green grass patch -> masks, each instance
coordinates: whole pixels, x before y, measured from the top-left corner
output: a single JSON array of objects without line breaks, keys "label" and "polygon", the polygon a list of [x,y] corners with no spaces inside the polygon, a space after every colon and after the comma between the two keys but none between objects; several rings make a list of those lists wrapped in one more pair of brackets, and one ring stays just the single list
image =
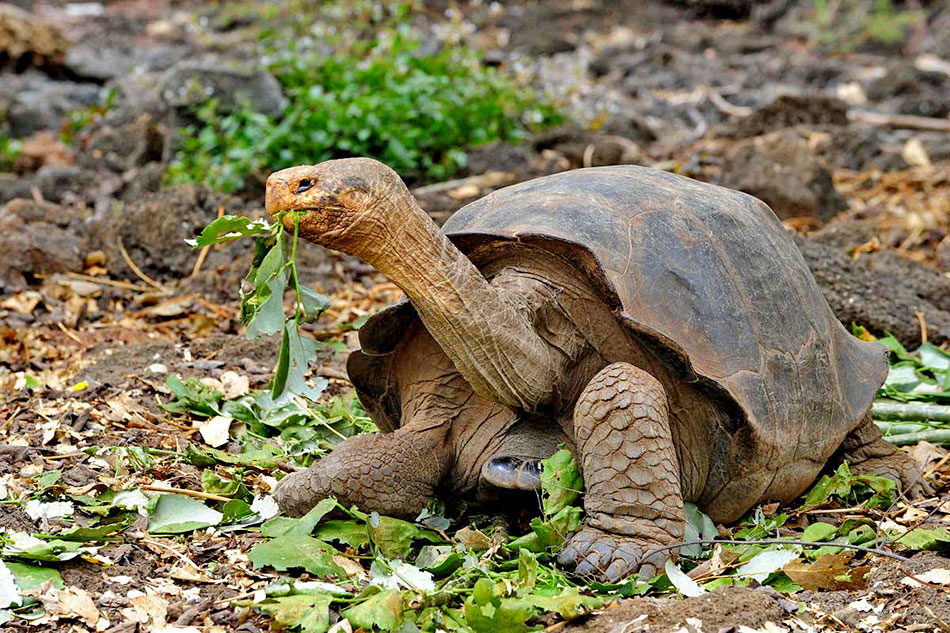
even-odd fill
[{"label": "green grass patch", "polygon": [[383,161],[410,181],[445,179],[466,165],[466,149],[495,140],[515,141],[525,138],[533,130],[562,121],[554,106],[539,99],[533,90],[519,84],[511,74],[481,64],[475,51],[447,42],[440,51],[424,55],[406,28],[383,31],[383,36],[372,42],[343,47],[331,55],[299,49],[279,57],[269,68],[282,85],[290,104],[279,118],[272,118],[245,108],[227,110],[212,100],[195,111],[199,124],[183,131],[184,143],[167,172],[170,182],[205,182],[225,192],[242,188],[250,177],[262,182],[268,173],[297,164],[313,164],[329,159],[364,155]]},{"label": "green grass patch", "polygon": [[812,38],[824,46],[832,50],[847,52],[868,44],[896,45],[904,41],[910,27],[924,17],[922,12],[896,9],[892,0],[847,0],[843,1],[825,0],[813,0],[813,9],[808,29]]}]

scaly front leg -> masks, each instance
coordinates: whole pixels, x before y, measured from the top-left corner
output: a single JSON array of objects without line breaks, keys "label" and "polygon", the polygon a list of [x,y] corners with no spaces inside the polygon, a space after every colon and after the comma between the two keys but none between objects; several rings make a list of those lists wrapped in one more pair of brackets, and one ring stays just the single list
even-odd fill
[{"label": "scaly front leg", "polygon": [[666,560],[676,556],[675,550],[666,547],[682,540],[685,520],[677,458],[672,441],[666,392],[658,381],[645,371],[626,363],[614,363],[601,370],[590,382],[575,405],[574,432],[582,463],[586,489],[584,506],[588,516],[587,525],[569,539],[558,557],[561,564],[575,564],[577,572],[615,583],[638,570],[641,578],[652,577]]},{"label": "scaly front leg", "polygon": [[434,494],[436,487],[451,465],[451,454],[445,438],[448,425],[425,429],[399,429],[391,433],[353,436],[344,441],[329,455],[321,459],[306,470],[289,475],[280,482],[275,493],[278,505],[285,514],[299,516],[306,513],[323,498],[333,496],[344,506],[356,505],[363,511],[410,519],[415,518]]}]

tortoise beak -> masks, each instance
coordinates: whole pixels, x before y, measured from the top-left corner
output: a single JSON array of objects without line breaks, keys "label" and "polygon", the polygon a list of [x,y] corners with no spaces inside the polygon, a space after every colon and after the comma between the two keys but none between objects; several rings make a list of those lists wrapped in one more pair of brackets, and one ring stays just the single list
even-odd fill
[{"label": "tortoise beak", "polygon": [[273,216],[280,211],[290,208],[289,191],[288,183],[282,178],[278,177],[278,174],[273,174],[268,177],[266,184],[265,201],[265,209],[268,215]]}]

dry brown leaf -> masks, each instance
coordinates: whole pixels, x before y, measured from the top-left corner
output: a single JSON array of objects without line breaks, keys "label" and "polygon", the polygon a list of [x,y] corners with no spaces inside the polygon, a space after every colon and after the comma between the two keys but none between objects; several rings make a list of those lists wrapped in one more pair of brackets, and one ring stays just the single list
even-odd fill
[{"label": "dry brown leaf", "polygon": [[198,583],[213,583],[215,580],[202,571],[189,565],[185,565],[174,568],[169,574],[170,577],[179,580]]},{"label": "dry brown leaf", "polygon": [[48,582],[37,590],[24,592],[24,595],[38,599],[42,604],[47,614],[55,618],[77,619],[90,628],[95,629],[100,619],[100,614],[91,596],[85,590],[75,587],[68,587],[61,589],[54,587]]},{"label": "dry brown leaf", "polygon": [[923,586],[925,584],[950,585],[950,569],[942,568],[935,568],[927,571],[903,578],[900,583],[915,588]]},{"label": "dry brown leaf", "polygon": [[849,568],[848,564],[853,555],[847,552],[838,554],[823,554],[813,564],[798,560],[789,562],[783,569],[786,575],[807,590],[827,589],[831,590],[862,589],[866,587],[866,578],[871,568],[866,566]]},{"label": "dry brown leaf", "polygon": [[904,144],[901,154],[902,158],[909,164],[918,167],[928,169],[932,167],[932,162],[922,142],[917,137],[913,137]]},{"label": "dry brown leaf", "polygon": [[36,291],[29,290],[13,294],[0,301],[0,308],[10,310],[22,314],[31,314],[35,308],[42,300],[42,295]]},{"label": "dry brown leaf", "polygon": [[492,546],[491,540],[488,536],[481,532],[472,528],[464,527],[455,534],[456,539],[470,549],[477,552],[486,551]]},{"label": "dry brown leaf", "polygon": [[363,566],[351,559],[341,555],[333,555],[332,560],[344,570],[349,578],[354,579],[361,582],[369,579],[369,574]]},{"label": "dry brown leaf", "polygon": [[131,606],[120,611],[130,621],[139,623],[146,630],[164,627],[167,621],[168,600],[156,594],[145,594],[137,590],[131,590],[127,595]]},{"label": "dry brown leaf", "polygon": [[244,396],[250,392],[249,381],[248,377],[229,370],[222,373],[220,380],[223,389],[224,399],[230,400]]},{"label": "dry brown leaf", "polygon": [[721,545],[716,545],[714,549],[711,557],[686,574],[693,579],[704,578],[711,574],[715,574],[730,567],[733,562],[739,557],[739,553],[728,550],[724,550]]}]

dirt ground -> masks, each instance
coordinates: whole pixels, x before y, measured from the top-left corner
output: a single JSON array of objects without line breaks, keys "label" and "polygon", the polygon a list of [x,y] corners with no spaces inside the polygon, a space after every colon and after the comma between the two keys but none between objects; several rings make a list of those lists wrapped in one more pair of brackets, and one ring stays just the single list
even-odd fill
[{"label": "dirt ground", "polygon": [[[821,32],[807,17],[811,2],[642,2],[630,0],[582,0],[567,2],[450,3],[425,2],[415,26],[428,34],[451,13],[488,62],[522,67],[536,86],[561,100],[574,122],[520,144],[474,148],[465,171],[452,183],[413,183],[422,206],[441,224],[457,208],[498,186],[571,168],[620,163],[649,165],[753,193],[770,204],[792,233],[837,317],[848,326],[860,323],[876,334],[891,332],[907,346],[950,343],[950,6],[940,2],[907,3],[922,14],[908,37],[888,44],[860,38],[843,50],[832,46],[846,36]],[[63,485],[104,487],[129,473],[112,472],[81,450],[92,445],[178,450],[199,438],[194,427],[156,406],[168,398],[167,375],[219,379],[230,370],[248,377],[250,389],[267,387],[279,346],[275,339],[248,340],[239,321],[238,288],[251,260],[251,246],[240,241],[211,249],[202,258],[183,243],[221,213],[264,214],[260,187],[227,196],[202,185],[161,186],[179,113],[154,89],[186,61],[207,53],[240,58],[256,54],[242,23],[217,20],[226,3],[126,0],[104,3],[18,2],[0,7],[0,112],[25,149],[0,177],[0,473],[8,502],[32,491],[28,478],[49,468],[62,469]],[[791,599],[768,587],[724,588],[697,598],[632,598],[562,627],[599,633],[758,630],[950,631],[950,588],[939,584],[911,587],[902,580],[927,570],[950,568],[950,560],[924,551],[905,563],[871,556],[872,575],[867,590],[806,592]],[[109,568],[76,559],[61,568],[65,582],[90,592],[114,631],[150,630],[129,615],[128,589],[158,585],[168,602],[165,623],[246,631],[271,630],[267,618],[228,603],[254,589],[263,577],[235,552],[247,552],[257,536],[240,533],[197,534],[173,544],[199,565],[217,563],[215,582],[175,581],[182,565],[178,550],[151,539],[136,525],[104,551]],[[349,324],[398,299],[398,289],[354,258],[309,247],[300,261],[301,278],[331,298],[331,308],[311,332],[338,345],[324,349],[316,372],[331,383],[330,394],[346,393],[345,356],[357,343]],[[108,89],[118,94],[113,109],[66,144],[58,138],[70,111],[90,107]],[[199,469],[181,462],[149,476],[177,489],[200,488]],[[0,502],[0,526],[34,533],[39,527],[14,504]],[[928,512],[948,502],[946,459],[934,474],[937,493],[917,504]],[[0,626],[9,632],[36,628],[17,619]],[[86,630],[64,619],[48,629]],[[949,528],[947,512],[937,512],[934,524]],[[40,34],[19,32],[23,16]],[[27,375],[43,387],[23,388]]]}]

